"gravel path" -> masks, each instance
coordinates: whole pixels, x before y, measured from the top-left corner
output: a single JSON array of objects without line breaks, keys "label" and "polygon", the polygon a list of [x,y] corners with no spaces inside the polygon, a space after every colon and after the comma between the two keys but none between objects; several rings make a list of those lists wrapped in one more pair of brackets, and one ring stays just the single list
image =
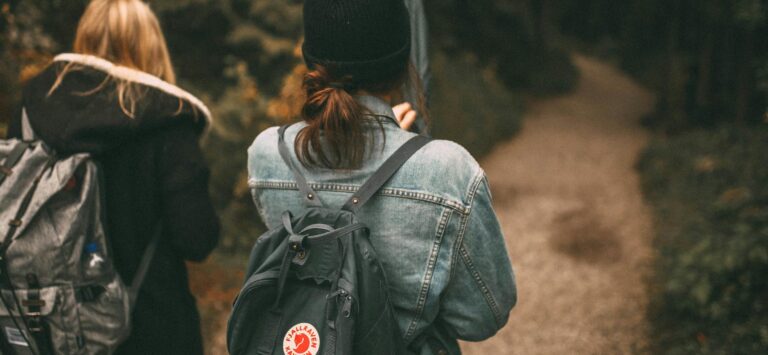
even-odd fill
[{"label": "gravel path", "polygon": [[639,153],[646,143],[647,135],[637,122],[654,107],[654,97],[614,68],[590,58],[576,56],[574,60],[581,72],[581,81],[576,91],[568,96],[534,102],[525,118],[523,132],[511,141],[501,145],[483,161],[493,190],[496,210],[504,230],[518,281],[519,303],[510,316],[508,325],[495,337],[485,342],[461,344],[466,354],[622,354],[643,352],[647,329],[644,317],[647,302],[643,283],[651,254],[651,213],[643,202],[634,165]]}]

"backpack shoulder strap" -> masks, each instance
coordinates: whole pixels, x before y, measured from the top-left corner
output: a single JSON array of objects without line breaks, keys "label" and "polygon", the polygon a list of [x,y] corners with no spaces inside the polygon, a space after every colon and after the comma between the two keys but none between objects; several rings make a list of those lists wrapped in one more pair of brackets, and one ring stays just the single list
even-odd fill
[{"label": "backpack shoulder strap", "polygon": [[25,107],[22,107],[22,120],[21,118],[22,136],[23,140],[28,141],[32,141],[37,139],[37,138],[31,126],[27,112]]},{"label": "backpack shoulder strap", "polygon": [[279,137],[278,148],[280,156],[292,172],[302,195],[302,199],[308,206],[315,207],[322,207],[323,205],[317,194],[309,185],[305,177],[304,176],[293,163],[290,156],[289,150],[284,138],[285,132],[289,125],[285,125],[279,128]]},{"label": "backpack shoulder strap", "polygon": [[11,175],[15,166],[21,159],[24,154],[30,146],[30,143],[22,141],[15,145],[6,157],[4,163],[0,167],[0,185],[5,181],[6,177]]},{"label": "backpack shoulder strap", "polygon": [[378,190],[380,190],[389,180],[411,156],[432,140],[424,136],[418,135],[409,140],[394,152],[382,165],[361,187],[345,204],[341,209],[356,213]]},{"label": "backpack shoulder strap", "polygon": [[20,160],[29,147],[31,146],[30,141],[34,140],[35,137],[30,125],[28,116],[25,108],[22,108],[22,116],[21,120],[22,130],[22,139],[7,155],[4,162],[0,166],[0,185],[4,182],[6,178],[12,174],[15,166]]},{"label": "backpack shoulder strap", "polygon": [[128,290],[129,294],[129,298],[130,308],[133,309],[135,305],[144,280],[147,275],[150,266],[153,259],[163,231],[162,223],[158,222],[155,228],[153,236],[145,250],[139,265],[130,286]]}]

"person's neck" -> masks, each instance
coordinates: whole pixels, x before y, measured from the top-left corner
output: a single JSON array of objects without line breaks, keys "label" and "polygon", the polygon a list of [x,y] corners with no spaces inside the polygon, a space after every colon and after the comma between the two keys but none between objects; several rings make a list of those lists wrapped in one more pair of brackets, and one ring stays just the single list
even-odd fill
[{"label": "person's neck", "polygon": [[391,94],[374,94],[363,90],[358,93],[359,96],[369,96],[378,98],[386,102],[391,105],[392,105],[393,99],[393,95]]}]

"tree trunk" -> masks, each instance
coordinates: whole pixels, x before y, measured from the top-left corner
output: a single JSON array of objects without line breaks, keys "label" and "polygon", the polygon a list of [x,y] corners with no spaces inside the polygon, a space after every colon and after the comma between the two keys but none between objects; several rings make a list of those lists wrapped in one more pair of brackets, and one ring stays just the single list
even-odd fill
[{"label": "tree trunk", "polygon": [[674,0],[671,7],[672,12],[672,16],[667,33],[667,74],[664,99],[665,100],[666,110],[663,114],[668,117],[670,123],[667,128],[671,128],[676,130],[685,126],[687,119],[687,115],[685,109],[685,85],[687,78],[685,67],[685,61],[683,57],[679,52],[679,44],[682,24],[680,14],[681,10],[680,1]]},{"label": "tree trunk", "polygon": [[525,0],[520,2],[520,10],[523,26],[526,32],[525,34],[527,39],[534,39],[538,36],[537,21],[535,14],[533,0]]},{"label": "tree trunk", "polygon": [[749,113],[749,109],[752,93],[752,78],[753,72],[752,68],[754,35],[752,30],[745,30],[743,33],[743,46],[740,50],[740,54],[738,64],[737,92],[735,112],[735,119],[736,123],[741,124],[745,122]]},{"label": "tree trunk", "polygon": [[698,77],[696,95],[696,103],[698,108],[707,109],[711,109],[711,91],[712,67],[714,47],[714,33],[715,29],[708,25],[705,30],[706,32],[704,42],[699,52],[699,56]]},{"label": "tree trunk", "polygon": [[555,29],[553,18],[554,16],[554,8],[551,0],[539,0],[538,32],[538,39],[542,45],[546,45],[552,40]]}]

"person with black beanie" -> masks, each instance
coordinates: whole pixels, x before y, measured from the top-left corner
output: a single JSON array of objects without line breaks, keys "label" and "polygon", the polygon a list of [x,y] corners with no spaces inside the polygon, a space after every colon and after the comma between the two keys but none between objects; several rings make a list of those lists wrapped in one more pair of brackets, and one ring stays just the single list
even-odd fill
[{"label": "person with black beanie", "polygon": [[[281,130],[274,127],[261,132],[248,150],[249,187],[261,218],[269,229],[280,227],[283,211],[301,213],[306,198],[317,199],[327,208],[340,208],[396,150],[417,134],[400,128],[406,116],[395,113],[392,107],[401,102],[403,85],[411,79],[412,30],[408,11],[403,0],[305,0],[303,56],[309,70],[305,75],[302,89],[306,97],[299,122]],[[354,216],[370,230],[370,241],[386,276],[391,303],[402,339],[412,354],[460,354],[459,340],[478,341],[491,337],[504,326],[517,299],[515,280],[500,225],[492,206],[490,188],[485,174],[476,161],[462,146],[450,141],[432,140],[413,155]],[[299,194],[295,176],[303,175],[316,194]],[[354,354],[378,354],[375,348],[361,349],[356,345]],[[278,147],[281,138],[286,144],[283,151],[293,170],[282,159]],[[370,344],[371,339],[359,343],[364,334],[355,334],[354,344]]]}]

